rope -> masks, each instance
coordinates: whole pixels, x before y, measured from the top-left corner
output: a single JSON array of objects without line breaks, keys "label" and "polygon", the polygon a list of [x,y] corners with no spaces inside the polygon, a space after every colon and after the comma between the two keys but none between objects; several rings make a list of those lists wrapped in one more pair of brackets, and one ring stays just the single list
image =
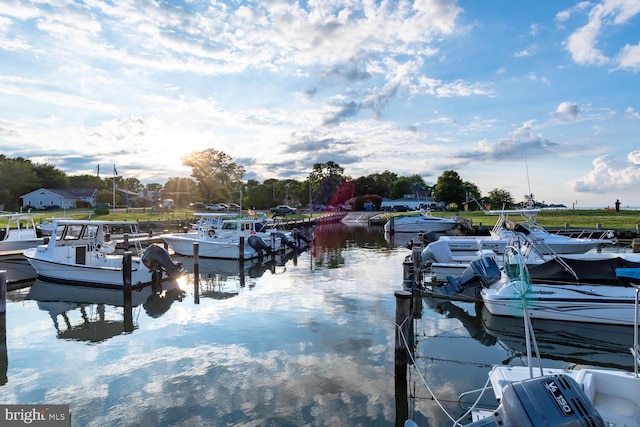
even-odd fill
[{"label": "rope", "polygon": [[[476,406],[483,395],[485,390],[488,388],[489,378],[487,381],[480,394],[478,398],[465,414],[456,420],[445,408],[439,399],[435,395],[431,389],[423,376],[419,370],[416,370],[423,384],[427,390],[431,395],[433,399],[440,408],[449,419],[453,422],[453,426],[461,426],[460,420],[468,415]],[[407,317],[402,323],[401,325],[395,324],[398,329],[403,343],[406,349],[409,350],[409,346],[405,336],[401,328],[410,317]],[[407,351],[411,360],[415,367],[416,361],[411,351]]]}]

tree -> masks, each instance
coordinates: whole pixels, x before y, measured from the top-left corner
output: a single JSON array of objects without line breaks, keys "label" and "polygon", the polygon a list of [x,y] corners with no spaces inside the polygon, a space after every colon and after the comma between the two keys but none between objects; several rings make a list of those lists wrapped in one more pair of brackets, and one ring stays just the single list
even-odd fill
[{"label": "tree", "polygon": [[240,183],[245,172],[243,167],[233,162],[231,157],[223,152],[210,148],[205,150],[197,152],[193,152],[182,157],[182,164],[192,168],[191,176],[195,179],[204,203],[216,201],[228,200],[231,193],[239,188]]},{"label": "tree", "polygon": [[408,194],[413,194],[415,186],[420,186],[426,190],[427,186],[422,178],[418,175],[413,175],[408,177],[401,177],[397,178],[393,184],[391,198],[395,199],[400,198]]},{"label": "tree", "polygon": [[200,198],[196,182],[191,178],[171,177],[165,184],[161,192],[161,199],[172,199],[177,206],[187,206],[190,202],[199,201]]},{"label": "tree", "polygon": [[462,205],[465,200],[465,190],[464,183],[456,171],[451,170],[443,171],[443,174],[439,176],[434,187],[434,196],[436,200],[443,202],[447,205],[452,205],[456,208]]},{"label": "tree", "polygon": [[340,187],[341,183],[348,178],[344,175],[344,169],[334,162],[330,161],[325,163],[316,163],[313,165],[313,169],[309,176],[313,190],[313,203],[328,204],[336,193]]},{"label": "tree", "polygon": [[4,155],[0,155],[0,204],[4,204],[5,208],[17,209],[21,206],[20,201],[20,196],[37,189],[39,185],[38,177],[31,162],[20,157],[13,159],[6,158]]},{"label": "tree", "polygon": [[124,189],[126,189],[133,192],[139,193],[143,191],[144,189],[144,185],[137,178],[133,177],[129,178],[126,178],[119,182],[118,187]]},{"label": "tree", "polygon": [[492,208],[497,209],[511,209],[515,203],[515,200],[509,192],[503,189],[495,188],[489,192],[488,198],[488,202]]},{"label": "tree", "polygon": [[72,188],[106,188],[110,189],[111,187],[107,187],[105,183],[96,175],[88,174],[82,174],[84,175],[69,176],[68,178],[69,186]]},{"label": "tree", "polygon": [[64,171],[57,169],[53,164],[35,164],[34,169],[39,181],[39,186],[45,188],[65,188],[69,187],[69,179]]}]

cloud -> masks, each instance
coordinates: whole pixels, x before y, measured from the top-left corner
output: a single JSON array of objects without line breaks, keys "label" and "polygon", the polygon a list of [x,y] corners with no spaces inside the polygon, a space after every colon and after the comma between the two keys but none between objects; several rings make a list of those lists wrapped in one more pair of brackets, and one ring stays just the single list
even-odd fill
[{"label": "cloud", "polygon": [[614,155],[606,155],[598,157],[592,161],[593,169],[586,176],[569,182],[571,189],[577,192],[592,193],[601,194],[618,191],[635,191],[640,185],[640,150],[628,153],[626,161],[617,160]]},{"label": "cloud", "polygon": [[[591,9],[588,16],[588,22],[569,36],[565,43],[565,47],[575,62],[579,64],[600,66],[609,64],[616,60],[619,68],[636,70],[640,69],[640,54],[638,45],[633,46],[625,45],[613,59],[604,54],[598,47],[599,37],[609,31],[608,27],[625,25],[632,18],[640,13],[640,2],[633,0],[603,0]],[[556,15],[557,20],[567,21],[569,15],[565,13]],[[609,46],[616,46],[612,43],[603,44]],[[580,3],[580,7],[584,7],[584,3]]]},{"label": "cloud", "polygon": [[541,135],[533,133],[533,121],[528,121],[505,138],[500,140],[496,144],[491,144],[488,140],[483,140],[478,143],[475,149],[462,151],[451,156],[455,159],[462,159],[482,161],[495,160],[499,161],[520,160],[527,156],[537,156],[547,154],[553,151],[558,144],[545,139]]},{"label": "cloud", "polygon": [[337,111],[334,112],[327,117],[323,120],[322,125],[329,126],[337,125],[346,118],[354,116],[360,111],[360,106],[353,101],[341,104],[335,104],[334,106]]},{"label": "cloud", "polygon": [[627,107],[627,108],[625,111],[625,117],[632,119],[640,119],[640,112],[634,111],[636,110],[632,107]]},{"label": "cloud", "polygon": [[578,120],[580,111],[577,104],[565,101],[559,104],[555,112],[555,116],[565,121],[573,122]]}]

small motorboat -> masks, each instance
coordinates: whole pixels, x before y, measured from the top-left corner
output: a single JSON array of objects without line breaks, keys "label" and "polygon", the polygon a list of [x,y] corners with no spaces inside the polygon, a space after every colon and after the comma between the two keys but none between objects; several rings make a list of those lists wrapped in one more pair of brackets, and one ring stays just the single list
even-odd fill
[{"label": "small motorboat", "polygon": [[229,218],[221,218],[215,214],[202,215],[197,228],[187,233],[174,233],[164,234],[160,236],[177,255],[194,256],[194,243],[198,244],[198,255],[203,258],[240,259],[248,260],[273,253],[298,249],[307,240],[298,232],[286,232],[276,229],[273,222],[265,222],[264,218],[252,216]]},{"label": "small motorboat", "polygon": [[6,214],[0,215],[0,217],[6,221],[7,225],[0,237],[0,254],[20,253],[24,250],[44,243],[44,238],[39,235],[33,217],[29,214],[17,213],[15,214]]},{"label": "small motorboat", "polygon": [[447,232],[455,227],[459,224],[455,219],[442,217],[432,216],[430,212],[419,211],[396,215],[392,217],[385,223],[384,228],[385,233],[389,233],[398,232],[402,233],[435,232]]},{"label": "small motorboat", "polygon": [[[125,255],[115,253],[116,241],[111,239],[110,230],[116,226],[119,228],[128,227],[127,235],[134,236],[139,235],[137,222],[119,222],[92,220],[54,220],[53,232],[47,242],[24,251],[24,255],[36,271],[37,277],[48,282],[76,284],[101,288],[123,288],[125,269],[124,263]],[[156,282],[180,276],[183,270],[172,261],[167,251],[160,245],[151,245],[143,249],[139,239],[133,239],[128,242],[135,247],[135,254],[131,252],[131,284],[134,289]]]}]

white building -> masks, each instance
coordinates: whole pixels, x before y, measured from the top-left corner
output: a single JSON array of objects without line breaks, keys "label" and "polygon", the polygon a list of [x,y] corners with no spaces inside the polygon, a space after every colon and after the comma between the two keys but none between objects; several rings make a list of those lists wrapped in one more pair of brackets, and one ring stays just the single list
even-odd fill
[{"label": "white building", "polygon": [[86,206],[96,206],[97,189],[85,188],[62,188],[50,189],[42,188],[21,196],[23,209],[45,209],[54,207],[58,207],[64,209],[71,209]]}]

